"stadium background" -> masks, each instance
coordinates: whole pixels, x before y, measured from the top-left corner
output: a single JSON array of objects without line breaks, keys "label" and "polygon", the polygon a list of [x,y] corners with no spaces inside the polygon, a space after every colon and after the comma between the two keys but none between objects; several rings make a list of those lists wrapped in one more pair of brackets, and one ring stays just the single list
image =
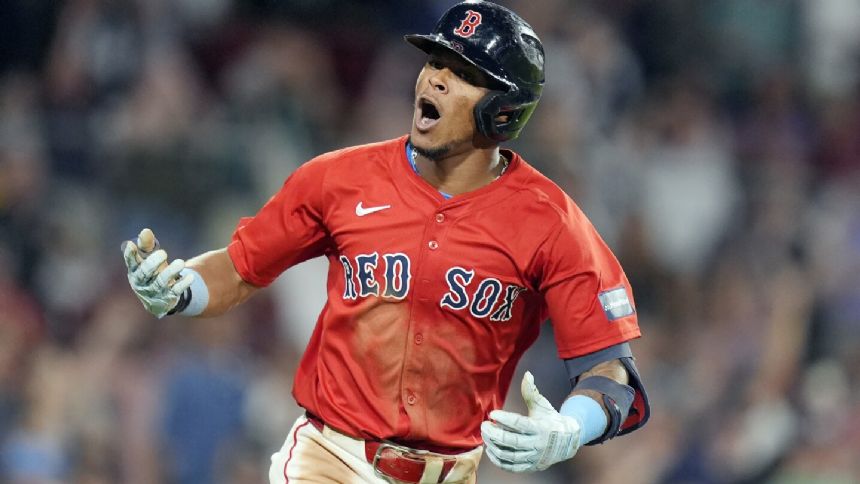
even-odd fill
[{"label": "stadium background", "polygon": [[[438,0],[367,1],[303,0],[4,0],[0,6],[0,483],[264,483],[268,460],[299,411],[289,395],[292,374],[320,305],[324,282],[320,263],[306,263],[228,317],[203,321],[148,317],[128,288],[118,244],[145,226],[152,227],[172,256],[185,257],[225,245],[239,216],[252,214],[299,163],[325,150],[397,136],[409,129],[412,87],[424,56],[400,40],[403,33],[428,31],[450,2]],[[520,0],[508,2],[542,35],[547,51],[547,85],[540,107],[514,147],[574,196],[619,256],[634,286],[644,338],[633,346],[655,407],[650,424],[632,436],[582,451],[574,460],[537,475],[506,475],[484,460],[482,482],[503,483],[841,483],[860,482],[860,121],[860,6],[856,0],[604,0],[600,1]],[[534,371],[539,386],[557,405],[568,390],[548,326],[519,368]],[[512,390],[507,408],[522,409],[518,392]]]}]

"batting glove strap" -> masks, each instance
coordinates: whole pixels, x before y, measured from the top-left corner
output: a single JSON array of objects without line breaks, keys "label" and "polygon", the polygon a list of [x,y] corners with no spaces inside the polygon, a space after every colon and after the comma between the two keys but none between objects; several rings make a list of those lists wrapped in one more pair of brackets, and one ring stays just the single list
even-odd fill
[{"label": "batting glove strap", "polygon": [[168,315],[172,315],[184,311],[189,305],[192,299],[192,291],[190,287],[181,293],[176,305],[165,314]]}]

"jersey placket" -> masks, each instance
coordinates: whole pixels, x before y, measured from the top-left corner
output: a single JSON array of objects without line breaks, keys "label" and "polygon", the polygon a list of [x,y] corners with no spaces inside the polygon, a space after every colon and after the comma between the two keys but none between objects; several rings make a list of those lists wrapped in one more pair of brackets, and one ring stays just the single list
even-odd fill
[{"label": "jersey placket", "polygon": [[410,431],[408,438],[418,440],[426,438],[428,434],[427,421],[426,393],[434,390],[425,387],[424,362],[427,352],[425,346],[433,338],[428,338],[428,332],[432,330],[432,321],[426,321],[437,303],[432,293],[434,275],[438,273],[438,254],[445,249],[445,237],[449,224],[449,218],[446,213],[447,203],[442,203],[430,214],[425,225],[417,271],[414,276],[416,283],[413,287],[413,303],[411,308],[407,349],[405,351],[401,395],[405,410],[410,419]]}]

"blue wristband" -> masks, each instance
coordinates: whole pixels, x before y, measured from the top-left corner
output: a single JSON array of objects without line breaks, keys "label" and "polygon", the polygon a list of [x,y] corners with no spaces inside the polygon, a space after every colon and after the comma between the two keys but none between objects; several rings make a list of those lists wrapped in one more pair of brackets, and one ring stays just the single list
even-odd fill
[{"label": "blue wristband", "polygon": [[580,439],[580,445],[586,444],[598,438],[605,432],[608,423],[606,415],[601,405],[593,399],[584,395],[575,395],[564,402],[560,409],[559,414],[574,418],[579,422],[581,428]]},{"label": "blue wristband", "polygon": [[191,299],[187,306],[181,311],[176,314],[187,316],[196,316],[202,313],[207,307],[209,300],[209,293],[207,285],[200,274],[193,269],[185,267],[180,273],[181,277],[189,273],[194,274],[194,279],[189,287],[191,294]]}]

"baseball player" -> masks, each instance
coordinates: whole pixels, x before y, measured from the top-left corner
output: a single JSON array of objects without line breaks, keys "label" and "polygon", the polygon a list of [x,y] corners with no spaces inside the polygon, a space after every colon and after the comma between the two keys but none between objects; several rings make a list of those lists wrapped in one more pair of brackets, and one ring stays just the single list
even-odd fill
[{"label": "baseball player", "polygon": [[[171,314],[206,317],[223,313],[265,287],[293,265],[318,256],[328,257],[327,300],[296,374],[293,395],[306,413],[297,420],[281,449],[271,457],[270,482],[387,482],[430,483],[473,482],[483,449],[492,463],[512,472],[539,471],[574,456],[582,445],[600,443],[644,425],[650,408],[627,341],[640,336],[630,285],[618,262],[580,209],[564,192],[515,153],[498,145],[519,135],[537,105],[544,82],[543,45],[531,27],[512,11],[484,0],[456,4],[441,17],[432,35],[406,35],[406,40],[429,55],[416,81],[413,122],[408,136],[324,154],[300,166],[255,216],[240,221],[228,246],[191,259],[170,261],[147,228],[123,249],[130,283],[146,309],[159,318]],[[553,322],[556,344],[574,389],[558,410],[540,394],[529,372],[520,385],[529,415],[501,411],[518,360],[537,337],[542,320]]]}]

